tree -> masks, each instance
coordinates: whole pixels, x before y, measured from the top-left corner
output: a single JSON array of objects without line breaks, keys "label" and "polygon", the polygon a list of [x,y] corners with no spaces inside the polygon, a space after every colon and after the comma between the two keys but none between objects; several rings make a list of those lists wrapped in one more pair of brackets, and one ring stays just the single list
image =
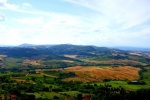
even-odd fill
[{"label": "tree", "polygon": [[55,96],[52,98],[55,100],[59,100],[59,97]]},{"label": "tree", "polygon": [[44,83],[47,77],[46,75],[43,75],[43,79]]},{"label": "tree", "polygon": [[78,94],[77,96],[77,100],[82,100],[83,96],[82,98],[82,94]]}]

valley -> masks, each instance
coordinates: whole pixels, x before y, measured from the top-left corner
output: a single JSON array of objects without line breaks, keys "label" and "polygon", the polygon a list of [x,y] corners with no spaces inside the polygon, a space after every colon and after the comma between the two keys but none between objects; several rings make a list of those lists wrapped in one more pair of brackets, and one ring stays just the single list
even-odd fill
[{"label": "valley", "polygon": [[[149,90],[150,86],[150,52],[139,52],[127,51],[116,49],[103,47],[74,45],[62,44],[64,45],[38,46],[33,45],[24,47],[0,47],[0,81],[1,79],[0,93],[2,98],[7,98],[7,99],[11,98],[11,95],[15,95],[22,100],[24,98],[28,99],[29,98],[33,98],[37,100],[77,100],[80,95],[85,96],[90,94],[94,100],[100,96],[106,100],[108,100],[114,96],[112,95],[117,95],[122,98],[120,91],[124,91],[124,96],[125,94],[127,99],[130,93],[138,91],[142,92],[139,90],[144,89]],[[105,89],[107,89],[109,99],[104,96],[106,95],[101,95],[100,91],[106,92]]]}]

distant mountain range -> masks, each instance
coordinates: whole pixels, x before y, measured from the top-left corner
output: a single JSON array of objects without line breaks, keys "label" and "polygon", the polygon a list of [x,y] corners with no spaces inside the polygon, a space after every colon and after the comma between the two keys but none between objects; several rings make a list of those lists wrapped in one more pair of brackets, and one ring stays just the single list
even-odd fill
[{"label": "distant mountain range", "polygon": [[24,44],[19,45],[19,47],[30,47],[35,46],[37,45],[31,44],[24,43]]},{"label": "distant mountain range", "polygon": [[[82,46],[85,47],[86,46],[87,48],[87,45],[79,45],[65,44],[49,44],[37,45],[33,44],[23,43],[23,44],[16,46],[1,45],[0,47],[14,47],[29,48],[48,48],[54,46],[56,47],[57,46],[61,47],[60,48],[64,47],[62,48],[71,47],[71,46],[74,47],[72,46],[79,47],[79,46],[82,47]],[[121,46],[117,46],[119,47],[110,47],[112,48],[121,50],[130,51],[145,52],[150,52],[150,48],[135,47]],[[97,46],[92,46],[91,44],[91,47],[95,47],[93,48],[97,49]],[[110,48],[109,46],[108,48]],[[59,48],[55,48],[57,49]]]},{"label": "distant mountain range", "polygon": [[122,50],[131,51],[146,52],[150,52],[150,48],[146,48],[136,47],[131,47],[121,46],[119,47],[112,47],[114,48]]},{"label": "distant mountain range", "polygon": [[[118,62],[117,64],[123,64],[127,65],[129,64],[128,59],[129,61],[131,60],[144,63],[149,64],[150,59],[149,55],[150,53],[146,52],[147,53],[143,52],[131,52],[127,50],[122,50],[114,48],[106,47],[102,47],[83,45],[76,45],[68,44],[50,45],[39,45],[27,44],[23,44],[15,47],[0,47],[0,53],[2,56],[3,58],[3,55],[8,57],[17,58],[27,59],[40,60],[44,62],[44,61],[49,60],[68,60],[75,61],[71,66],[75,64],[76,65],[95,65],[102,64],[107,65],[107,64],[112,65],[110,64],[115,63],[116,65],[116,61],[115,62],[113,61],[112,60],[123,60],[123,63]],[[106,63],[105,62],[101,63],[91,62],[89,62],[94,60],[103,61],[111,60]],[[132,49],[130,50],[134,50],[138,51],[136,49]],[[124,64],[124,61],[128,61],[126,62]],[[59,61],[59,63],[61,62],[63,61]],[[135,66],[137,64],[136,62]],[[49,64],[48,61],[47,63]],[[145,50],[147,50],[146,48]]]},{"label": "distant mountain range", "polygon": [[39,47],[37,48],[44,47],[49,47],[54,46],[52,44],[48,44],[38,45],[25,43],[18,46],[19,47],[30,48],[37,47],[35,48]]},{"label": "distant mountain range", "polygon": [[90,56],[94,56],[98,54],[105,55],[103,54],[108,55],[116,52],[120,53],[118,52],[125,52],[122,50],[115,49],[104,47],[88,46],[67,44],[51,45],[37,45],[27,44],[23,44],[15,47],[0,47],[0,54],[3,54],[16,57],[33,57],[41,55],[67,55],[65,54],[71,55],[75,55]]},{"label": "distant mountain range", "polygon": [[[116,47],[111,47],[111,48],[123,50],[130,51],[135,51],[144,52],[148,52],[146,51],[150,52],[150,48],[134,47],[120,46]],[[24,44],[19,45],[19,47],[47,47],[56,46],[54,45],[37,45],[24,43]],[[62,45],[66,45],[70,46],[73,44],[64,44]],[[81,45],[79,46],[83,46],[85,45]],[[57,44],[60,45],[61,45],[61,44]],[[92,46],[95,47],[97,46]]]}]

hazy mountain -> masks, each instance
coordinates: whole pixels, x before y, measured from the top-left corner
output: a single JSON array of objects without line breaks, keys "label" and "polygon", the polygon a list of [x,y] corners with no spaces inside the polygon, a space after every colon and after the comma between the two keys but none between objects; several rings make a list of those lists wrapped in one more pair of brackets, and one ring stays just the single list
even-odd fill
[{"label": "hazy mountain", "polygon": [[0,45],[0,47],[16,47],[16,45]]},{"label": "hazy mountain", "polygon": [[109,54],[116,51],[120,52],[120,50],[110,48],[102,47],[90,46],[74,45],[68,44],[52,45],[37,45],[27,44],[23,44],[21,45],[20,45],[16,47],[0,47],[0,53],[3,54],[9,55],[12,56],[20,56],[18,57],[25,56],[37,56],[42,54],[47,55],[62,55],[66,54],[77,55],[81,55],[92,56],[96,54],[97,53]]},{"label": "hazy mountain", "polygon": [[[7,55],[7,57],[18,58],[35,59],[39,59],[44,61],[49,60],[72,60],[76,62],[77,61],[76,65],[81,64],[85,65],[98,64],[94,62],[86,62],[89,60],[98,60],[102,61],[113,60],[113,59],[118,60],[123,60],[123,62],[124,63],[117,62],[119,63],[117,64],[123,64],[127,65],[129,64],[128,60],[139,61],[143,63],[149,64],[150,59],[149,54],[143,52],[140,53],[136,52],[132,53],[129,51],[121,50],[112,48],[104,47],[91,46],[79,45],[64,44],[56,45],[35,45],[23,44],[25,45],[14,47],[0,47],[0,54],[3,55]],[[108,63],[102,63],[106,65],[114,62],[110,62]],[[128,61],[126,62],[124,62],[124,61]],[[85,59],[85,63],[84,61]]]},{"label": "hazy mountain", "polygon": [[17,47],[30,48],[48,48],[52,46],[54,45],[48,45],[50,44],[46,45],[48,44],[37,45],[33,44],[24,43],[20,45]]},{"label": "hazy mountain", "polygon": [[131,47],[121,46],[119,47],[113,47],[113,48],[122,50],[131,51],[146,52],[150,52],[150,48],[146,48],[138,47]]},{"label": "hazy mountain", "polygon": [[31,47],[36,45],[33,44],[24,43],[18,46],[19,47]]},{"label": "hazy mountain", "polygon": [[[83,51],[81,50],[86,50],[86,52],[88,48],[88,50],[92,49],[99,50],[104,50],[104,51],[108,50],[108,48],[106,47],[101,47],[93,46],[89,45],[91,46],[83,45],[79,45],[65,44],[46,44],[38,45],[32,44],[24,43],[18,46],[1,45],[0,46],[1,47],[16,47],[31,48],[48,48],[53,47],[50,49],[53,49],[57,51],[63,50],[65,49],[69,51],[73,50],[71,51],[73,51],[77,48],[79,49],[77,50]],[[114,49],[116,49],[128,51],[132,51],[145,52],[150,52],[150,48],[135,47],[121,46],[117,46],[119,47],[111,47]],[[111,49],[110,47],[109,50],[110,49]]]}]

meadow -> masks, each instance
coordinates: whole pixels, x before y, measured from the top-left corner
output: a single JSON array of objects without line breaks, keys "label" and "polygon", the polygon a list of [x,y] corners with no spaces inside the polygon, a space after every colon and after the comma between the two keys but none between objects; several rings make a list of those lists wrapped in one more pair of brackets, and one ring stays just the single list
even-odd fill
[{"label": "meadow", "polygon": [[[73,66],[75,67],[71,67],[62,69],[53,70],[55,69],[43,70],[23,70],[20,72],[10,72],[4,73],[0,75],[2,77],[7,77],[9,80],[9,76],[11,81],[7,84],[7,80],[5,84],[6,86],[13,82],[17,84],[18,88],[22,93],[26,93],[28,95],[34,95],[37,100],[43,99],[47,99],[52,100],[55,98],[60,98],[58,99],[63,100],[66,98],[77,98],[78,93],[79,94],[86,95],[86,94],[94,92],[93,88],[105,87],[110,86],[117,89],[123,88],[126,90],[132,91],[136,91],[140,89],[146,89],[150,88],[150,70],[148,67],[146,72],[143,72],[143,79],[140,81],[144,81],[148,84],[144,85],[140,85],[128,84],[128,81],[133,80],[138,80],[140,77],[138,73],[140,70],[140,68],[137,68],[129,66],[112,67],[110,66]],[[31,87],[33,88],[31,90],[30,86]]]},{"label": "meadow", "polygon": [[71,81],[72,79],[72,82],[75,78],[76,82],[78,78],[80,81],[87,82],[93,82],[97,81],[101,82],[105,79],[120,80],[137,80],[139,78],[138,71],[140,70],[139,68],[135,68],[130,66],[118,67],[103,67],[91,66],[87,67],[86,65],[86,67],[80,66],[74,66],[76,67],[65,68],[64,71],[72,72],[76,73],[77,76],[75,77],[71,77],[63,80],[66,81]]},{"label": "meadow", "polygon": [[[35,99],[40,100],[52,100],[57,99],[62,100],[66,99],[67,100],[75,100],[82,95],[83,96],[88,95],[92,95],[93,100],[96,100],[102,96],[102,98],[110,97],[116,95],[122,96],[122,92],[124,95],[128,95],[128,93],[124,91],[129,91],[134,92],[139,91],[145,94],[141,89],[150,89],[150,78],[149,57],[147,53],[141,53],[135,52],[131,53],[127,51],[123,51],[107,48],[99,48],[95,49],[95,47],[70,46],[61,45],[61,47],[57,46],[52,48],[37,48],[39,47],[31,48],[1,48],[0,63],[1,70],[0,71],[0,95],[6,95],[15,94],[21,97],[20,95],[27,95],[35,97]],[[134,81],[140,82],[135,84]],[[107,93],[107,96],[103,95]],[[131,84],[133,80],[133,84]]]}]

